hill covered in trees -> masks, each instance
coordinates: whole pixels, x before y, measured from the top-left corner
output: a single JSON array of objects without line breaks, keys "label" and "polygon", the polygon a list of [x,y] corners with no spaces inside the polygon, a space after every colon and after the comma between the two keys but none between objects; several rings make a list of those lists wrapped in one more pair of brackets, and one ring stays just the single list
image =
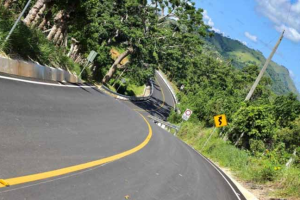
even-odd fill
[{"label": "hill covered in trees", "polygon": [[[217,51],[221,56],[225,60],[230,60],[233,66],[239,69],[242,69],[247,66],[252,64],[259,66],[261,69],[266,61],[266,59],[262,53],[256,50],[251,49],[239,41],[229,38],[218,33],[214,33],[214,37],[208,37],[206,40],[209,47],[212,51]],[[292,91],[295,94],[300,98],[300,94],[296,88],[294,83],[290,76],[288,69],[272,61],[267,69],[266,75],[271,78],[272,82],[272,89],[276,94],[281,95],[287,94]]]}]

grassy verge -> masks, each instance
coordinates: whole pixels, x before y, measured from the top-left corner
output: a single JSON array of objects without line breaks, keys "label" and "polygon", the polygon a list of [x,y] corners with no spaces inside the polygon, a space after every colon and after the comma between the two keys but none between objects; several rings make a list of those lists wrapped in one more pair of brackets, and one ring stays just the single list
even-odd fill
[{"label": "grassy verge", "polygon": [[145,87],[146,87],[145,85],[141,86],[138,86],[133,84],[129,84],[127,87],[127,91],[128,90],[133,92],[135,96],[142,96],[144,92]]},{"label": "grassy verge", "polygon": [[272,160],[272,155],[264,155],[256,157],[249,152],[235,148],[233,145],[219,137],[216,132],[204,148],[202,147],[212,131],[212,129],[203,128],[203,126],[187,122],[183,127],[178,135],[181,139],[191,145],[199,151],[203,148],[202,153],[209,158],[216,162],[221,166],[231,169],[238,178],[255,183],[272,185],[275,190],[273,194],[279,197],[285,197],[300,198],[300,169],[294,167],[287,169]]}]

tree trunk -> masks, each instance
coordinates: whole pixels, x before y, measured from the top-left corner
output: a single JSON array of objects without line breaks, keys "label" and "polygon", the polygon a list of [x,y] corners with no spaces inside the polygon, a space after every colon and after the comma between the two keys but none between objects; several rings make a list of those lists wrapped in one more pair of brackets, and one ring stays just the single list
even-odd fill
[{"label": "tree trunk", "polygon": [[51,29],[51,30],[48,35],[47,38],[48,40],[52,40],[56,33],[58,28],[59,27],[55,24]]},{"label": "tree trunk", "polygon": [[53,38],[53,42],[56,44],[59,38],[62,33],[62,27],[58,27],[58,28]]},{"label": "tree trunk", "polygon": [[43,30],[44,30],[44,28],[47,22],[46,18],[43,18],[42,22],[39,24],[38,29]]},{"label": "tree trunk", "polygon": [[59,46],[63,46],[65,33],[61,33],[61,35],[60,35],[58,40],[56,44]]},{"label": "tree trunk", "polygon": [[4,3],[4,7],[7,8],[9,8],[12,3],[13,0],[6,0]]},{"label": "tree trunk", "polygon": [[128,56],[128,55],[133,53],[133,48],[128,48],[126,51],[119,55],[119,56],[115,61],[107,73],[104,77],[102,81],[102,83],[107,83],[112,77],[116,71],[119,64],[122,60]]},{"label": "tree trunk", "polygon": [[76,63],[80,63],[82,61],[81,54],[79,54],[75,60],[74,62]]},{"label": "tree trunk", "polygon": [[63,44],[65,48],[66,50],[68,46],[68,36],[67,31],[64,38]]},{"label": "tree trunk", "polygon": [[41,22],[38,27],[38,29],[43,30],[44,30],[47,23],[51,18],[52,17],[52,13],[51,10],[49,10]]},{"label": "tree trunk", "polygon": [[67,55],[67,57],[70,57],[72,52],[73,52],[73,51],[75,44],[73,43],[72,42],[71,47]]},{"label": "tree trunk", "polygon": [[71,59],[75,60],[77,56],[78,49],[78,45],[75,45],[70,57]]},{"label": "tree trunk", "polygon": [[24,18],[24,23],[28,26],[30,26],[32,22],[37,16],[39,12],[45,5],[47,3],[53,0],[38,0],[29,12],[25,19]]},{"label": "tree trunk", "polygon": [[54,19],[55,24],[53,26],[50,32],[47,37],[48,40],[52,40],[53,38],[56,34],[59,28],[63,22],[64,11],[60,10],[62,11],[59,11],[56,15]]},{"label": "tree trunk", "polygon": [[35,18],[32,22],[31,24],[33,27],[36,26],[36,25],[40,20],[43,14],[47,7],[46,5],[48,4],[44,4],[44,5],[39,11]]}]

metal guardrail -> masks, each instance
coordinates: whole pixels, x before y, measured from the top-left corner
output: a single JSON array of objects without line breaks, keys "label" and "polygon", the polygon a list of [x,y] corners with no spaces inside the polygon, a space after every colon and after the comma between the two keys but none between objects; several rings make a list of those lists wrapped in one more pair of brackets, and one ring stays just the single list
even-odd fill
[{"label": "metal guardrail", "polygon": [[146,97],[142,97],[128,96],[120,94],[111,90],[105,86],[103,84],[101,87],[110,93],[116,95],[117,97],[118,98],[122,100],[137,101],[144,101],[148,100],[152,97],[154,90],[153,80],[151,79],[149,79],[151,90],[150,95]]},{"label": "metal guardrail", "polygon": [[156,117],[149,115],[148,114],[148,118],[152,119],[153,120],[155,121],[153,122],[157,122],[163,124],[168,127],[171,128],[176,129],[174,130],[179,131],[180,127],[181,126],[177,126],[168,122],[166,122]]}]

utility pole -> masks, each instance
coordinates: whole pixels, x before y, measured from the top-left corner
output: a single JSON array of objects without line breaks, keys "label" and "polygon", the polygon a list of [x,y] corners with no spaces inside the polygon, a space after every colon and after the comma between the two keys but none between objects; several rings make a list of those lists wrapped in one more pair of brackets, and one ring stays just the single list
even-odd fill
[{"label": "utility pole", "polygon": [[286,30],[284,30],[281,35],[277,43],[273,49],[271,54],[267,60],[264,66],[260,72],[260,73],[257,78],[251,89],[248,94],[245,100],[245,101],[249,101],[251,98],[256,88],[264,74],[267,68],[280,44],[283,38],[285,31]]},{"label": "utility pole", "polygon": [[10,31],[8,35],[5,39],[2,45],[3,48],[5,44],[8,40],[18,24],[25,12],[29,6],[32,0],[29,0],[24,8],[22,12],[19,16],[15,23]]}]

